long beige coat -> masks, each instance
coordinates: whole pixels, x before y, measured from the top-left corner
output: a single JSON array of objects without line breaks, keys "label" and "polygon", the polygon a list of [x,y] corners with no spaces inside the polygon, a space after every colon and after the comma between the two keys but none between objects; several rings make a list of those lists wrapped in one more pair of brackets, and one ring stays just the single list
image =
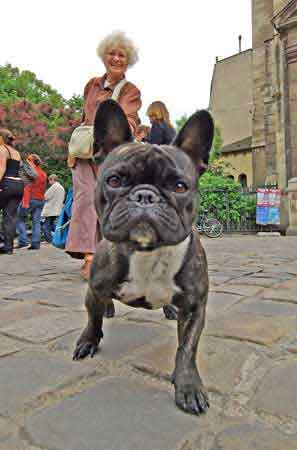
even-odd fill
[{"label": "long beige coat", "polygon": [[[76,159],[72,169],[73,189],[73,200],[72,215],[68,237],[66,245],[66,251],[72,256],[78,258],[83,258],[86,253],[95,253],[95,248],[100,236],[97,216],[94,205],[94,192],[96,184],[96,178],[94,174],[96,167],[92,167],[91,160]],[[84,107],[83,122],[87,125],[93,124],[98,105],[103,101],[111,97],[115,86],[111,85],[104,89],[104,83],[106,76],[102,77],[92,78],[87,84],[84,91]],[[118,98],[118,102],[122,107],[125,112],[133,133],[135,133],[137,127],[140,122],[138,112],[141,106],[141,97],[139,89],[133,83],[127,82],[122,89]]]}]

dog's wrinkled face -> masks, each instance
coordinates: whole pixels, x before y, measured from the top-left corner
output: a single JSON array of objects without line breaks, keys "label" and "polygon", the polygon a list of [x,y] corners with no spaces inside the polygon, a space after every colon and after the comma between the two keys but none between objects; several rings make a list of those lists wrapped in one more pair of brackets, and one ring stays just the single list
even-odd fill
[{"label": "dog's wrinkled face", "polygon": [[[128,142],[132,139],[127,137],[128,129],[122,130],[120,135],[124,136],[122,145],[113,146],[111,136],[108,132],[108,112],[112,110],[114,114],[110,114],[110,122],[117,145],[120,139],[114,135],[114,130],[124,124],[123,117],[116,116],[119,112],[120,107],[108,100],[97,113],[95,124],[95,141],[100,143],[101,152],[109,153],[101,167],[96,192],[96,207],[100,221],[103,236],[110,241],[134,243],[135,248],[146,250],[165,245],[174,245],[184,240],[189,234],[196,214],[195,210],[199,170],[207,164],[209,147],[204,155],[205,146],[201,145],[200,154],[195,154],[195,162],[192,156],[192,141],[196,139],[196,147],[201,137],[191,131],[182,136],[183,129],[172,146],[156,146],[149,144]],[[103,133],[101,128],[96,126],[96,122],[102,124],[103,120],[97,120],[100,113],[104,114],[105,122]],[[211,146],[212,134],[207,137],[207,147]],[[213,132],[212,120],[208,127]],[[109,143],[104,147],[104,141]]]},{"label": "dog's wrinkled face", "polygon": [[96,203],[100,219],[103,234],[108,240],[120,242],[125,241],[137,242],[141,248],[154,248],[160,245],[171,245],[183,241],[190,232],[195,213],[196,193],[197,178],[195,169],[189,157],[175,147],[130,143],[121,146],[114,150],[102,166],[96,194]]}]

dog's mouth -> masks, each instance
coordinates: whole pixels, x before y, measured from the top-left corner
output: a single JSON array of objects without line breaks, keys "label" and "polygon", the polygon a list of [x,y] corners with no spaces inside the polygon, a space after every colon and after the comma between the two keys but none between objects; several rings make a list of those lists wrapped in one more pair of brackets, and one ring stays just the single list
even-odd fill
[{"label": "dog's mouth", "polygon": [[140,248],[145,249],[152,248],[156,246],[159,240],[158,234],[154,227],[148,222],[140,222],[131,229],[129,233],[129,240],[138,244]]}]

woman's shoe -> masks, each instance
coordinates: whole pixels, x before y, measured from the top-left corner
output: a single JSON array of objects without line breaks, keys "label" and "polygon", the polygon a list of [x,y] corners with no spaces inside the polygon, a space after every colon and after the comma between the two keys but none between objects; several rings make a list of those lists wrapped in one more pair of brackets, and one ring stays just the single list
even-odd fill
[{"label": "woman's shoe", "polygon": [[20,243],[15,246],[16,249],[26,248],[30,245],[28,244],[20,244]]},{"label": "woman's shoe", "polygon": [[12,250],[8,250],[2,247],[1,249],[0,247],[0,254],[5,254],[9,255],[13,254],[13,251]]}]

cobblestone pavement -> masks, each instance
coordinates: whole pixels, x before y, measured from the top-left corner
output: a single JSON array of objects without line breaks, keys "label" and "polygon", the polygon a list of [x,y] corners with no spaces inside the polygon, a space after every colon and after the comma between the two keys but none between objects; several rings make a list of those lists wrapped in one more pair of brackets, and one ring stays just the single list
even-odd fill
[{"label": "cobblestone pavement", "polygon": [[202,375],[210,395],[211,407],[207,415],[199,417],[184,414],[175,407],[173,388],[169,382],[176,346],[176,323],[166,320],[161,311],[151,312],[133,309],[117,304],[117,316],[104,322],[105,337],[100,351],[95,358],[73,363],[71,356],[77,338],[86,321],[86,313],[83,305],[86,286],[79,276],[80,262],[71,259],[61,251],[45,245],[38,251],[17,250],[13,256],[1,255],[0,340],[0,449],[11,450],[168,450],[297,450],[297,237],[280,237],[234,236],[212,240],[202,239],[208,255],[211,285],[206,326],[200,345],[199,362]]}]

